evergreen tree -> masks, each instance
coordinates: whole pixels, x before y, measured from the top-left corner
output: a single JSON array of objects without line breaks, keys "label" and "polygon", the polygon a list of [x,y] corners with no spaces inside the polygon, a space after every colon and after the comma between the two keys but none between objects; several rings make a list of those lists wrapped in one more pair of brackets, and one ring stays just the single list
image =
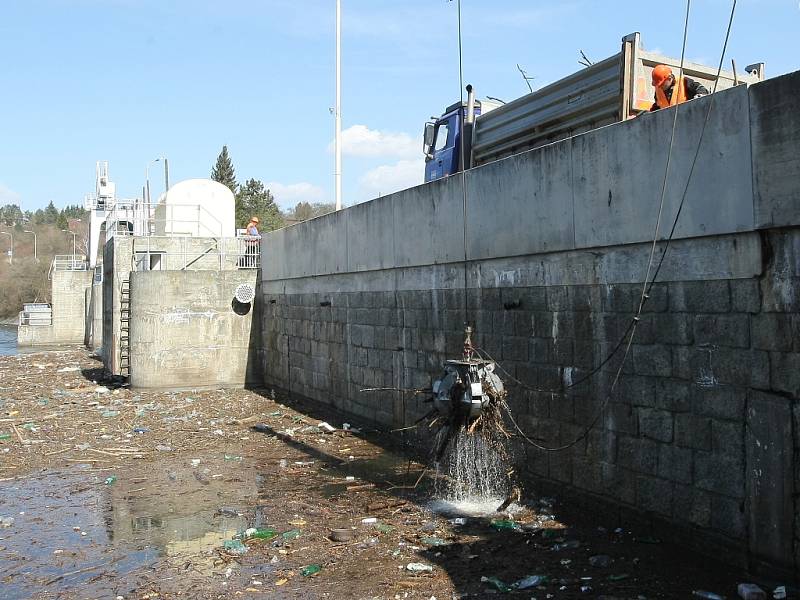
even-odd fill
[{"label": "evergreen tree", "polygon": [[237,185],[234,168],[228,152],[227,146],[224,145],[221,152],[218,157],[215,165],[212,169],[211,176],[212,179],[226,186],[236,195],[238,185]]},{"label": "evergreen tree", "polygon": [[59,216],[59,211],[54,205],[53,201],[51,200],[44,210],[44,218],[43,222],[47,224],[55,224]]},{"label": "evergreen tree", "polygon": [[256,216],[260,219],[259,231],[271,231],[284,226],[283,217],[270,192],[261,181],[249,178],[244,185],[240,186],[236,196],[236,222],[238,227],[244,228],[252,216]]}]

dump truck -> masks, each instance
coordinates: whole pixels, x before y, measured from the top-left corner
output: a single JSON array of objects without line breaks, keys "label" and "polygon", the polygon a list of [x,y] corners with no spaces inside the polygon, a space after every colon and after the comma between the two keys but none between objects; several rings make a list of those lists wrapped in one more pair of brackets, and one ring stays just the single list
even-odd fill
[{"label": "dump truck", "polygon": [[[467,86],[467,100],[450,105],[439,118],[426,124],[424,132],[425,178],[426,183],[455,173],[617,122],[623,121],[650,109],[653,103],[654,89],[651,83],[651,71],[657,64],[667,64],[677,74],[681,61],[641,49],[640,33],[636,32],[623,38],[620,52],[540,89],[507,103],[495,99],[477,100],[471,86]],[[717,83],[717,91],[741,84],[755,83],[764,79],[764,62],[747,65],[742,73],[723,69]],[[717,68],[684,61],[683,73],[712,90],[716,79]]]}]

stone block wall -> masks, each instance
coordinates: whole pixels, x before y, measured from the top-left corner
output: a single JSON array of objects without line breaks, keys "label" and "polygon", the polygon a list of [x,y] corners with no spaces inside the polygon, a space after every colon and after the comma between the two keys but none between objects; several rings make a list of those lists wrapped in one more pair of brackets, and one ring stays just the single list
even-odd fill
[{"label": "stone block wall", "polygon": [[[262,351],[265,384],[334,405],[390,429],[411,425],[432,406],[408,390],[428,388],[446,359],[460,356],[465,321],[476,327],[475,343],[504,368],[511,410],[520,429],[538,446],[564,449],[548,452],[518,438],[513,441],[517,472],[533,493],[551,489],[582,503],[609,521],[637,521],[713,555],[792,576],[800,569],[800,189],[796,178],[771,175],[795,172],[800,164],[800,72],[718,95],[714,123],[702,143],[700,175],[692,181],[681,222],[641,318],[614,391],[610,391],[626,345],[598,373],[584,380],[619,345],[636,312],[647,265],[658,201],[638,175],[663,168],[662,129],[672,119],[669,111],[598,130],[451,177],[270,234],[264,237]],[[664,223],[672,223],[690,155],[705,117],[703,99],[679,110],[679,131],[692,133],[681,144],[667,200]]]},{"label": "stone block wall", "polygon": [[265,383],[327,403],[388,428],[408,426],[430,409],[423,396],[393,391],[361,391],[370,388],[428,389],[446,359],[460,356],[465,318],[476,327],[475,344],[508,372],[501,376],[509,387],[509,405],[521,430],[540,445],[551,447],[573,444],[561,452],[546,452],[517,439],[518,470],[526,485],[536,489],[543,481],[629,508],[658,521],[675,523],[701,547],[723,550],[736,561],[759,560],[791,570],[800,558],[800,530],[796,526],[800,472],[793,453],[800,449],[800,317],[796,304],[800,296],[800,230],[764,235],[775,254],[767,270],[758,278],[665,282],[653,287],[614,392],[609,395],[613,377],[624,355],[624,345],[598,374],[589,375],[623,338],[638,305],[642,286],[632,283],[456,289],[273,294],[264,296]]}]

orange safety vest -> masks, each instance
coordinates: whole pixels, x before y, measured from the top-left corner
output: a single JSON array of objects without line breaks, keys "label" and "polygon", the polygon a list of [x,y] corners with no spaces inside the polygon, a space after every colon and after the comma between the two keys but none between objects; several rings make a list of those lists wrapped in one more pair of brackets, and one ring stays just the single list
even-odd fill
[{"label": "orange safety vest", "polygon": [[661,87],[656,87],[656,102],[659,108],[664,108],[682,103],[687,101],[687,84],[685,78],[681,76],[676,79],[673,85],[672,95],[669,100]]}]

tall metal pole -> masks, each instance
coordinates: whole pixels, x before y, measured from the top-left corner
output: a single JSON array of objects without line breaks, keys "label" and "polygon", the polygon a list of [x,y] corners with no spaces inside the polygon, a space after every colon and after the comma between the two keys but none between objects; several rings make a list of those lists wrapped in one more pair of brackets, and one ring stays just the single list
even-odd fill
[{"label": "tall metal pole", "polygon": [[146,172],[145,195],[145,203],[149,208],[150,202],[150,196],[149,173],[149,168],[150,162],[146,166]]},{"label": "tall metal pole", "polygon": [[72,235],[73,237],[73,250],[72,257],[72,259],[74,263],[76,252],[76,240],[77,234],[73,232],[70,230],[62,230],[62,232],[68,233]]},{"label": "tall metal pole", "polygon": [[169,176],[168,159],[164,157],[164,166],[165,188],[165,194],[169,189]]},{"label": "tall metal pole", "polygon": [[335,66],[336,76],[335,123],[335,169],[334,173],[335,183],[335,207],[337,211],[342,209],[341,192],[341,0],[336,0],[336,68]]}]

